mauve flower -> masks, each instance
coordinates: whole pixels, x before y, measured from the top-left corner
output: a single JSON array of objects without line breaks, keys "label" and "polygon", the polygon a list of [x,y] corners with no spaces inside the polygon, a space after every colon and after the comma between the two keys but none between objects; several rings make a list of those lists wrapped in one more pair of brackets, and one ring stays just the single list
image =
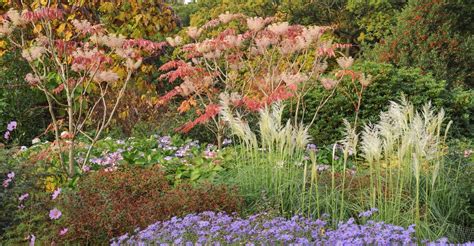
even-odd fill
[{"label": "mauve flower", "polygon": [[55,208],[51,210],[50,209],[49,215],[50,219],[55,220],[60,218],[62,214],[61,211],[56,208]]},{"label": "mauve flower", "polygon": [[15,177],[15,173],[13,172],[9,172],[7,175],[7,176],[9,179],[13,179]]},{"label": "mauve flower", "polygon": [[19,197],[19,201],[22,201],[28,198],[30,196],[28,195],[30,194],[26,193],[24,194]]},{"label": "mauve flower", "polygon": [[87,165],[85,165],[82,167],[82,171],[85,172],[89,172],[90,171],[90,167]]},{"label": "mauve flower", "polygon": [[17,127],[17,122],[15,121],[11,121],[7,126],[7,130],[10,131],[12,131],[16,129]]},{"label": "mauve flower", "polygon": [[60,237],[61,236],[65,235],[68,231],[68,228],[62,228],[59,233]]},{"label": "mauve flower", "polygon": [[8,131],[7,130],[4,134],[4,139],[8,140],[10,137],[10,132]]},{"label": "mauve flower", "polygon": [[52,200],[54,200],[58,197],[61,192],[61,188],[59,188],[55,190],[52,195]]},{"label": "mauve flower", "polygon": [[34,246],[35,244],[35,240],[36,238],[34,234],[31,234],[28,238],[30,239],[29,246]]},{"label": "mauve flower", "polygon": [[464,150],[464,157],[467,158],[473,153],[474,153],[474,151],[470,149],[468,150]]}]

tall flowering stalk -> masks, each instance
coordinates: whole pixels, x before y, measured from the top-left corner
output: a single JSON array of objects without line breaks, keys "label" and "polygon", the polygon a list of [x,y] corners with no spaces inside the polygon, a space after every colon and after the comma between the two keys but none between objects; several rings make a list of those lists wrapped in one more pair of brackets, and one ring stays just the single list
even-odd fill
[{"label": "tall flowering stalk", "polygon": [[[74,16],[74,11],[55,8],[40,8],[31,11],[25,10],[20,13],[14,9],[9,10],[1,19],[0,36],[5,36],[13,47],[22,51],[22,56],[30,65],[32,72],[26,75],[25,80],[33,87],[42,91],[47,99],[56,141],[59,146],[59,157],[62,164],[67,167],[70,176],[74,175],[74,161],[75,139],[81,134],[91,141],[87,155],[82,166],[87,160],[90,152],[103,131],[110,123],[120,101],[135,71],[142,64],[143,55],[158,52],[165,43],[156,43],[145,40],[132,40],[109,33],[100,25],[92,25],[89,21],[70,18]],[[74,26],[72,33],[63,34],[65,24],[70,24]],[[119,91],[115,99],[111,99],[107,96],[113,88]],[[99,115],[100,120],[93,123],[90,118],[94,115]],[[65,111],[67,116],[66,121],[59,116],[60,111]],[[68,152],[67,159],[63,154],[63,149]],[[63,122],[68,122],[63,127]]]},{"label": "tall flowering stalk", "polygon": [[170,45],[175,47],[176,59],[163,65],[160,69],[164,73],[160,78],[179,85],[161,98],[161,104],[179,96],[183,99],[178,111],[183,112],[193,109],[200,115],[196,120],[187,123],[178,130],[187,132],[199,123],[214,122],[213,130],[220,141],[223,125],[219,117],[219,94],[224,93],[229,94],[232,108],[247,112],[256,112],[277,101],[292,100],[293,104],[294,124],[301,124],[305,113],[302,105],[304,97],[310,90],[321,85],[330,92],[328,97],[321,100],[320,109],[333,94],[340,81],[346,76],[361,77],[349,69],[354,59],[345,56],[340,64],[342,69],[333,74],[326,72],[329,59],[336,57],[339,49],[348,47],[350,45],[333,43],[328,34],[334,27],[290,25],[286,22],[277,22],[275,18],[248,17],[242,14],[234,14],[226,13],[200,27],[188,27],[186,37],[179,36],[166,39]]}]

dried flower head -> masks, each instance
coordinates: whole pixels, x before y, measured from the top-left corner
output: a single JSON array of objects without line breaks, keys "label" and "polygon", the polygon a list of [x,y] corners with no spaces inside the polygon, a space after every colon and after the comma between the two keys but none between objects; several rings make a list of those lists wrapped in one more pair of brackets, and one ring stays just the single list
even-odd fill
[{"label": "dried flower head", "polygon": [[330,90],[334,88],[337,85],[337,81],[331,78],[322,78],[320,79],[321,83],[326,90]]},{"label": "dried flower head", "polygon": [[202,32],[202,29],[198,29],[197,27],[188,27],[187,32],[188,36],[195,40],[198,39]]},{"label": "dried flower head", "polygon": [[261,17],[251,17],[246,19],[247,25],[249,30],[256,32],[260,30],[265,26],[265,22],[263,18]]},{"label": "dried flower head", "polygon": [[350,68],[352,65],[354,61],[355,60],[351,57],[339,57],[341,58],[337,58],[337,60],[336,60],[338,64],[341,68],[345,70],[346,69]]},{"label": "dried flower head", "polygon": [[362,73],[359,77],[359,81],[362,86],[365,87],[369,86],[372,81],[372,75],[367,75],[366,77],[366,75]]}]

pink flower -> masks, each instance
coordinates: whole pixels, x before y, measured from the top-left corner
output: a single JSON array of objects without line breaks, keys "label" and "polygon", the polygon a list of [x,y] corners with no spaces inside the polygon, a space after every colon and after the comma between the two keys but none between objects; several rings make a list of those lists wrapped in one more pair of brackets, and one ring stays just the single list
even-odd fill
[{"label": "pink flower", "polygon": [[82,171],[85,172],[89,172],[90,171],[90,167],[86,165],[82,167]]},{"label": "pink flower", "polygon": [[28,195],[30,194],[26,193],[24,194],[19,197],[19,201],[22,201],[28,198],[30,196]]},{"label": "pink flower", "polygon": [[8,178],[13,179],[15,177],[15,173],[13,172],[9,172],[7,175]]},{"label": "pink flower", "polygon": [[30,48],[22,51],[22,57],[26,59],[29,62],[31,62],[38,59],[42,56],[42,54],[46,52],[45,48],[40,46],[34,46]]},{"label": "pink flower", "polygon": [[11,131],[15,130],[17,126],[17,122],[15,121],[11,121],[7,126],[7,130],[10,131]]},{"label": "pink flower", "polygon": [[11,179],[6,179],[2,182],[2,186],[5,188],[6,188],[10,185],[8,184],[13,180]]},{"label": "pink flower", "polygon": [[50,209],[49,215],[50,219],[54,220],[59,219],[62,215],[61,211],[56,208],[55,208],[51,210]]},{"label": "pink flower", "polygon": [[36,239],[35,235],[32,234],[27,238],[30,239],[29,246],[34,246],[35,244],[35,239]]},{"label": "pink flower", "polygon": [[10,132],[8,131],[7,130],[4,134],[4,139],[8,140],[10,137]]},{"label": "pink flower", "polygon": [[52,200],[54,200],[58,197],[61,192],[61,188],[59,188],[55,190],[52,195]]},{"label": "pink flower", "polygon": [[470,149],[468,150],[464,150],[464,157],[467,158],[473,153],[474,153],[474,151]]},{"label": "pink flower", "polygon": [[68,231],[68,228],[64,228],[60,230],[59,235],[61,236],[65,235]]}]

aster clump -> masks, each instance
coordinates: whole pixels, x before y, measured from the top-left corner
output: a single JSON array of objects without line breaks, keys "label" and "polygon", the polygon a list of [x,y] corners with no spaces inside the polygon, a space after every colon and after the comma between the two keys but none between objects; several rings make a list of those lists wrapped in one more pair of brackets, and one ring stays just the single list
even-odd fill
[{"label": "aster clump", "polygon": [[189,214],[180,218],[174,217],[169,220],[157,222],[140,231],[133,235],[126,234],[111,240],[111,245],[138,245],[150,243],[159,243],[180,245],[197,243],[214,245],[227,244],[273,244],[277,243],[303,245],[413,245],[418,242],[414,235],[415,230],[413,225],[406,228],[386,223],[370,220],[363,224],[357,224],[353,218],[338,224],[334,228],[330,227],[327,221],[319,219],[310,219],[300,216],[294,216],[289,219],[278,217],[272,217],[264,213],[251,216],[247,218],[241,218],[235,215],[231,215],[221,212],[204,212],[196,214]]}]

